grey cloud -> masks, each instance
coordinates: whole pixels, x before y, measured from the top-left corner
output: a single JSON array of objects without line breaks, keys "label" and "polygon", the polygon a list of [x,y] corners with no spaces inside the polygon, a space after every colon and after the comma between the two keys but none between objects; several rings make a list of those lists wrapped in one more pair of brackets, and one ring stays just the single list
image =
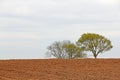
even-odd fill
[{"label": "grey cloud", "polygon": [[[114,5],[102,5],[94,0],[90,1],[86,0],[84,1],[74,0],[76,1],[71,0],[67,1],[69,0],[62,1],[54,0],[41,1],[37,1],[37,0],[33,2],[33,0],[27,1],[18,1],[14,0],[10,2],[8,0],[7,4],[5,1],[4,3],[1,14],[2,17],[6,17],[11,19],[13,18],[27,20],[31,22],[30,25],[34,22],[33,27],[35,24],[39,24],[38,25],[42,23],[43,24],[42,27],[45,24],[49,24],[51,26],[57,24],[55,25],[74,24],[88,24],[105,23],[119,23],[120,19],[120,11],[118,11],[118,7]],[[28,23],[28,22],[27,22],[22,25],[28,24],[25,26],[29,26]],[[15,25],[15,23],[12,24]]]}]

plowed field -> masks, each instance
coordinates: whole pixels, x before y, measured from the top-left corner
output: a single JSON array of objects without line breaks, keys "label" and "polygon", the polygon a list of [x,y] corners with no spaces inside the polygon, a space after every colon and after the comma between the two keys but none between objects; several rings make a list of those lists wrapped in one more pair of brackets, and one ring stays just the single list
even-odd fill
[{"label": "plowed field", "polygon": [[38,60],[0,60],[0,80],[120,80],[120,59],[76,59],[72,60],[66,59],[42,59]]}]

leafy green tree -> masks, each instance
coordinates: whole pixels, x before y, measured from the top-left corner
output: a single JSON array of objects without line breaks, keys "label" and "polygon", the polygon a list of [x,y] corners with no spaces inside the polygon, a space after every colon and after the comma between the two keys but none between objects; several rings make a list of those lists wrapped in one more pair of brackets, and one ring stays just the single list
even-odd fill
[{"label": "leafy green tree", "polygon": [[57,58],[69,59],[78,58],[82,58],[84,55],[84,57],[87,55],[83,54],[83,50],[78,47],[74,44],[69,41],[65,41],[59,42],[61,41],[56,41],[58,42],[55,42],[47,48],[48,50],[48,52],[47,53]]},{"label": "leafy green tree", "polygon": [[85,51],[89,51],[93,53],[94,58],[98,58],[96,57],[100,54],[98,53],[102,53],[109,50],[113,47],[110,40],[101,35],[93,33],[86,33],[82,35],[77,42],[77,45],[83,48],[84,48]]},{"label": "leafy green tree", "polygon": [[83,53],[83,49],[82,49],[74,44],[72,43],[68,43],[70,44],[66,44],[62,47],[64,47],[65,51],[66,52],[69,59],[80,58],[88,57],[86,56],[87,55]]}]

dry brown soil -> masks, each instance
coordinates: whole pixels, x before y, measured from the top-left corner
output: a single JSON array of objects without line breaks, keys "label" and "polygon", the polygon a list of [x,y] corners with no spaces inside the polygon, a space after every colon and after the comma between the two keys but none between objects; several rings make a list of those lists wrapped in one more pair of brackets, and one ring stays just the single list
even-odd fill
[{"label": "dry brown soil", "polygon": [[0,80],[120,80],[120,59],[75,59],[71,60],[67,59],[41,59],[37,60],[0,60]]}]

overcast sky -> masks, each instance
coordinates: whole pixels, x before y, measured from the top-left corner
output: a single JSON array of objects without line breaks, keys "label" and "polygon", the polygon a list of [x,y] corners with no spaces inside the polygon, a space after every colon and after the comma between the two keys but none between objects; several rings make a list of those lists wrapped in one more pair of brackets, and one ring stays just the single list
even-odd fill
[{"label": "overcast sky", "polygon": [[90,32],[95,33],[101,34],[111,40],[114,47],[112,50],[102,54],[98,57],[105,58],[103,57],[112,58],[120,58],[120,6],[120,1],[118,0],[0,0],[0,59],[14,59],[41,58],[45,58],[46,48],[48,46],[54,42],[54,41],[71,40],[72,42],[76,42],[80,36],[84,33]]}]

